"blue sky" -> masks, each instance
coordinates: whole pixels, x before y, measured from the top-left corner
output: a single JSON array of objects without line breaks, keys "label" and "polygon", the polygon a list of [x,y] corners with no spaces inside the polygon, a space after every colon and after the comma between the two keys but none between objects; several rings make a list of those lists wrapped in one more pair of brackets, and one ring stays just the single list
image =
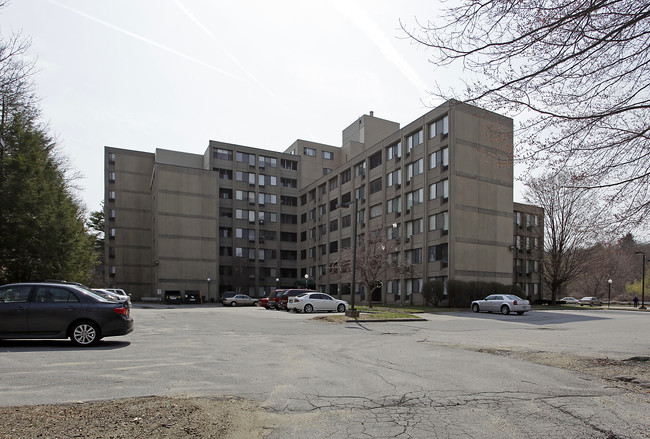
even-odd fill
[{"label": "blue sky", "polygon": [[37,58],[39,70],[36,80],[44,117],[74,169],[83,176],[76,182],[87,210],[98,210],[103,196],[103,147],[108,146],[153,152],[156,147],[202,154],[211,139],[278,151],[284,150],[297,138],[341,146],[341,130],[364,114],[374,111],[375,116],[405,125],[440,103],[428,96],[435,83],[452,84],[460,74],[433,69],[424,50],[405,37],[399,28],[399,19],[412,26],[416,17],[421,21],[436,20],[434,1],[345,0],[299,1],[99,0],[12,0],[0,12],[0,30],[4,36],[20,30],[32,39],[31,55]]}]

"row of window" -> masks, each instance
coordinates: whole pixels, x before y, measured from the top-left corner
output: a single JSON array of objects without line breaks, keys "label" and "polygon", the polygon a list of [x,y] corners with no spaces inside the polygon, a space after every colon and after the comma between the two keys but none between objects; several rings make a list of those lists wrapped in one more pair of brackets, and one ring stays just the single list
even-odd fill
[{"label": "row of window", "polygon": [[517,211],[514,215],[514,222],[517,226],[522,227],[526,226],[527,227],[539,227],[539,216],[529,213],[525,213],[525,224],[522,222],[524,213]]},{"label": "row of window", "polygon": [[[317,196],[322,196],[326,194],[329,186],[329,191],[333,191],[339,187],[339,178],[341,185],[351,180],[351,170],[347,169],[331,179],[326,183],[320,185],[309,192],[301,196],[301,205],[307,204],[308,200],[312,201],[316,200]],[[444,148],[429,155],[429,168],[433,169],[441,166],[448,167],[448,148]],[[406,182],[408,183],[414,177],[424,172],[424,159],[422,158],[405,166],[406,172]],[[401,186],[402,182],[402,169],[400,168],[387,174],[386,181],[386,187]],[[382,190],[382,176],[370,182],[369,186],[370,194],[376,193]],[[369,158],[370,167],[371,169],[381,164],[381,151]],[[365,184],[355,190],[357,199],[365,199]],[[365,175],[365,161],[355,167],[355,171],[356,175]]]},{"label": "row of window", "polygon": [[[278,163],[278,159],[274,157],[252,154],[253,153],[236,152],[234,155],[236,161],[240,163],[244,163],[254,167],[256,166],[261,169],[269,167],[272,168],[276,168]],[[214,148],[213,153],[213,157],[218,160],[233,161],[233,152],[234,151],[222,148]],[[280,168],[287,170],[298,170],[298,162],[294,160],[280,159]]]}]

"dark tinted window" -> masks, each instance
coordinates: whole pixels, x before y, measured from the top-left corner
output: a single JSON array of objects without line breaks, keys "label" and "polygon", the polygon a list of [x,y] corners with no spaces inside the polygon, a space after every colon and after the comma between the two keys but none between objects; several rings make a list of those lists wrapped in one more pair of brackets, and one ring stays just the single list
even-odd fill
[{"label": "dark tinted window", "polygon": [[12,287],[8,287],[0,290],[0,303],[21,302],[27,302],[31,288],[30,286],[16,286]]},{"label": "dark tinted window", "polygon": [[68,290],[63,288],[51,287],[39,287],[36,294],[35,301],[40,303],[63,302],[78,302],[79,300],[73,293]]}]

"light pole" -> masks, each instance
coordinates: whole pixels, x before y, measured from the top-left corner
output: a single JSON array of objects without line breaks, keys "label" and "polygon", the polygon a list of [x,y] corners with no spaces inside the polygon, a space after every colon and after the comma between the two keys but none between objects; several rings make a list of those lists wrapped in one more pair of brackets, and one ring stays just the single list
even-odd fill
[{"label": "light pole", "polygon": [[207,278],[208,290],[208,300],[211,300],[210,286],[211,278],[209,277]]},{"label": "light pole", "polygon": [[641,254],[642,256],[642,301],[641,305],[638,309],[646,309],[644,302],[645,284],[645,273],[646,257],[646,253],[643,251],[637,251],[633,254]]},{"label": "light pole", "polygon": [[610,308],[611,298],[611,287],[612,281],[610,278],[608,281],[608,309]]},{"label": "light pole", "polygon": [[276,277],[275,282],[276,280],[276,289],[278,289],[279,285],[279,278]]}]

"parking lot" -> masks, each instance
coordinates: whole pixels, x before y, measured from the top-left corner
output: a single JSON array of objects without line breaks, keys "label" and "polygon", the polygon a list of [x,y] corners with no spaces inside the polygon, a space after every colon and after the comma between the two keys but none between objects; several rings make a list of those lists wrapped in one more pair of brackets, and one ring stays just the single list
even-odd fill
[{"label": "parking lot", "polygon": [[[647,421],[650,417],[650,389],[635,388],[587,373],[526,360],[526,355],[575,356],[597,359],[623,360],[649,354],[648,313],[607,310],[534,311],[523,316],[462,312],[425,315],[426,320],[418,322],[327,323],[313,319],[318,316],[265,310],[257,307],[227,308],[216,306],[134,307],[135,331],[128,336],[105,339],[95,348],[75,349],[66,341],[0,341],[0,405],[44,404],[156,395],[235,396],[252,400],[271,412],[282,414],[286,422],[266,430],[266,437],[434,437],[648,437]],[[311,422],[291,422],[309,414]]]}]

